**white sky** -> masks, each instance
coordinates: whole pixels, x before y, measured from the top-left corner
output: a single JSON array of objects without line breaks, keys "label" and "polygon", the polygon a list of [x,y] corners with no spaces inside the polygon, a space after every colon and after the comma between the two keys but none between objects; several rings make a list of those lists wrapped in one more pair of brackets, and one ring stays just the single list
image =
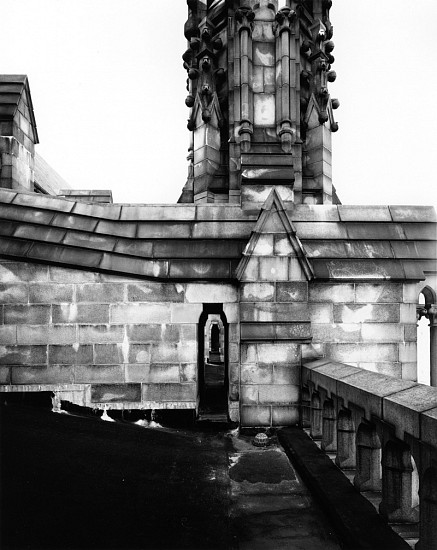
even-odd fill
[{"label": "white sky", "polygon": [[[73,188],[112,189],[115,202],[163,203],[176,202],[187,177],[186,157],[188,142],[185,78],[181,57],[186,45],[182,30],[188,9],[184,0],[1,0],[0,73],[28,74],[40,140],[37,150]],[[335,114],[341,128],[333,137],[333,180],[343,204],[437,204],[437,108],[434,100],[437,88],[437,70],[434,23],[437,19],[437,2],[433,0],[334,0],[331,12],[334,34],[337,81],[330,85],[331,96],[339,98],[341,105]]]}]

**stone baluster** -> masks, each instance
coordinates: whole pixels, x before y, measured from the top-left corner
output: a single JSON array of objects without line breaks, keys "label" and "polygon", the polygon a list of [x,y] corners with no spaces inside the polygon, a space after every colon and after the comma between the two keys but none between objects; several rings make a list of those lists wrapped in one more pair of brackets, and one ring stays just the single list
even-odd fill
[{"label": "stone baluster", "polygon": [[351,412],[348,410],[341,410],[338,416],[337,439],[337,454],[335,462],[341,469],[354,469],[356,466],[356,445],[355,428]]},{"label": "stone baluster", "polygon": [[322,421],[322,438],[321,447],[323,451],[330,452],[335,452],[337,448],[337,422],[335,409],[333,401],[329,399],[330,400],[326,400],[323,406]]}]

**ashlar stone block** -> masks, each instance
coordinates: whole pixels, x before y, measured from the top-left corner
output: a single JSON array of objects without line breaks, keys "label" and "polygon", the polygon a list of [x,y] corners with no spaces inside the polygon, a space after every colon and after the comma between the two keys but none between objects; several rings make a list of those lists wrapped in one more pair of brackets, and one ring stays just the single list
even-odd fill
[{"label": "ashlar stone block", "polygon": [[189,303],[230,303],[237,302],[238,296],[237,288],[230,285],[218,284],[200,284],[190,283],[186,285],[185,300]]},{"label": "ashlar stone block", "polygon": [[272,426],[289,426],[296,425],[299,420],[299,408],[296,404],[295,406],[272,406]]},{"label": "ashlar stone block", "polygon": [[364,323],[368,322],[383,323],[397,323],[400,319],[400,308],[399,304],[365,304],[361,305],[355,304],[334,304],[334,321],[337,323]]},{"label": "ashlar stone block", "polygon": [[155,303],[132,303],[128,304],[116,304],[110,306],[110,323],[124,323],[128,324],[139,323],[171,323],[171,304]]},{"label": "ashlar stone block", "polygon": [[[275,284],[273,283],[263,282],[265,283],[243,283],[241,286],[240,297],[241,301],[248,302],[268,302],[274,300],[275,290]],[[283,299],[278,301],[284,301]]]},{"label": "ashlar stone block", "polygon": [[27,304],[28,302],[28,286],[25,284],[0,284],[0,303],[5,304],[16,304],[20,303]]},{"label": "ashlar stone block", "polygon": [[82,325],[79,325],[79,343],[123,343],[125,336],[125,329],[124,325],[111,325],[86,324]]},{"label": "ashlar stone block", "polygon": [[29,366],[11,367],[11,383],[14,384],[24,385],[47,384],[70,384],[74,382],[73,366],[69,365],[52,365],[49,367],[44,365],[40,366]]},{"label": "ashlar stone block", "polygon": [[91,345],[48,345],[48,357],[49,365],[62,364],[70,365],[85,364],[93,364],[93,349]]},{"label": "ashlar stone block", "polygon": [[256,427],[271,426],[271,407],[267,406],[245,406],[243,405],[241,409],[241,422],[242,426],[249,427]]},{"label": "ashlar stone block", "polygon": [[141,384],[94,384],[91,389],[91,402],[96,403],[127,402],[141,402]]},{"label": "ashlar stone block", "polygon": [[401,283],[386,283],[382,284],[356,284],[356,303],[402,303],[403,299],[403,288]]},{"label": "ashlar stone block", "polygon": [[23,345],[11,346],[7,345],[5,346],[0,346],[0,365],[43,365],[47,364],[47,346],[43,345]]},{"label": "ashlar stone block", "polygon": [[284,404],[299,403],[299,387],[294,385],[262,385],[258,386],[259,404]]},{"label": "ashlar stone block", "polygon": [[338,304],[339,303],[354,302],[355,296],[354,284],[340,284],[318,283],[311,283],[309,286],[309,302],[330,302]]},{"label": "ashlar stone block", "polygon": [[272,373],[272,365],[252,365],[242,365],[241,370],[241,384],[270,384],[273,382]]},{"label": "ashlar stone block", "polygon": [[15,325],[21,324],[32,325],[40,325],[49,324],[51,315],[51,305],[4,305],[4,323]]}]

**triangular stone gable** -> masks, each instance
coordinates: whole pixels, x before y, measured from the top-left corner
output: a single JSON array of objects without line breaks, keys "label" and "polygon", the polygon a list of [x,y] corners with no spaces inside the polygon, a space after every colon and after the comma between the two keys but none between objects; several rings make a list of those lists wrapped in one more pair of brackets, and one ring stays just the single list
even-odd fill
[{"label": "triangular stone gable", "polygon": [[236,270],[236,276],[240,281],[253,280],[255,271],[258,263],[257,258],[267,256],[289,258],[289,280],[311,280],[314,276],[312,267],[296,234],[296,230],[290,221],[278,192],[273,188],[262,208],[259,217],[244,251],[243,256]]}]

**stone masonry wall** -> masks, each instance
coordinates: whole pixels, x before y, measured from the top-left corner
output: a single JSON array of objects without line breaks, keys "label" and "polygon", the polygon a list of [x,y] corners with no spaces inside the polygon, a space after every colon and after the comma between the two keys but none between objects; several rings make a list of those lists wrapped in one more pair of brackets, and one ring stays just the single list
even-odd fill
[{"label": "stone masonry wall", "polygon": [[417,338],[416,315],[416,307],[418,292],[416,284],[392,282],[375,283],[318,283],[312,282],[309,286],[309,303],[312,333],[312,349],[315,354],[360,367],[367,370],[406,379],[416,380],[416,342]]},{"label": "stone masonry wall", "polygon": [[229,355],[231,378],[236,381],[238,362],[238,325],[237,290],[229,284],[175,283],[146,282],[124,277],[43,265],[2,261],[0,269],[0,385],[17,385],[30,391],[36,385],[51,385],[61,391],[83,390],[78,404],[96,407],[125,408],[195,408],[197,397],[197,325],[204,303],[221,303],[229,324]]}]

